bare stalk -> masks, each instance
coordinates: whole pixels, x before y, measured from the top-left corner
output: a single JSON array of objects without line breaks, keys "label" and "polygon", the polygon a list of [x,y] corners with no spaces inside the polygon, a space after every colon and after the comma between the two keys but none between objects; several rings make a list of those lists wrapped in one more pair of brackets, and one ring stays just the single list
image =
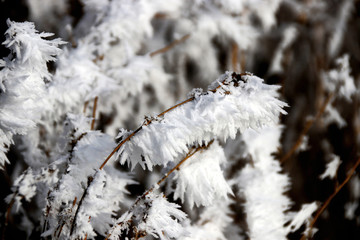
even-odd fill
[{"label": "bare stalk", "polygon": [[232,65],[233,71],[238,72],[239,72],[239,68],[238,53],[239,49],[237,44],[234,42],[233,41],[232,48]]},{"label": "bare stalk", "polygon": [[70,237],[73,233],[74,229],[76,225],[76,222],[78,214],[80,210],[80,208],[88,192],[89,186],[90,186],[96,175],[96,172],[94,176],[94,177],[89,177],[88,180],[88,184],[84,191],[84,192],[80,200],[75,213],[74,218],[71,225],[70,232]]},{"label": "bare stalk", "polygon": [[303,235],[301,239],[301,240],[305,240],[305,239],[310,237],[311,231],[315,224],[317,220],[322,213],[327,207],[330,203],[331,201],[337,194],[345,185],[351,178],[356,170],[356,169],[360,164],[360,157],[347,175],[346,179],[338,186],[337,186],[335,190],[324,203],[321,208],[317,211],[315,216],[311,222],[309,226],[309,232],[307,235]]},{"label": "bare stalk", "polygon": [[91,130],[94,130],[95,122],[96,112],[97,108],[98,96],[96,96],[94,100],[93,112],[92,115]]},{"label": "bare stalk", "polygon": [[85,115],[87,107],[89,102],[87,101],[84,102],[83,114]]},{"label": "bare stalk", "polygon": [[317,122],[323,114],[324,113],[327,106],[330,102],[332,98],[334,95],[334,93],[331,93],[326,99],[318,111],[315,117],[308,121],[307,122],[301,133],[295,143],[292,147],[280,160],[281,163],[283,163],[291,157],[294,153],[300,146],[303,140],[303,139],[315,122]]},{"label": "bare stalk", "polygon": [[168,45],[162,48],[150,53],[150,57],[153,57],[159,54],[164,53],[168,51],[177,45],[187,40],[190,36],[190,34],[188,34],[179,39],[175,40]]}]

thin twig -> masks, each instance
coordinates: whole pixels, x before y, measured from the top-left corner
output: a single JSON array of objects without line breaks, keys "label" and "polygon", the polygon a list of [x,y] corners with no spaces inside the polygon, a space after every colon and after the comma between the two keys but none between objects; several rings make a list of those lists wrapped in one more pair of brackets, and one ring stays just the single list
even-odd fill
[{"label": "thin twig", "polygon": [[280,159],[280,163],[283,163],[291,157],[294,153],[300,146],[303,140],[303,139],[315,122],[318,121],[325,111],[326,108],[329,103],[334,95],[334,93],[331,93],[326,99],[323,104],[320,108],[315,117],[316,118],[313,118],[306,123],[305,126],[297,140],[290,150]]},{"label": "thin twig", "polygon": [[351,178],[356,170],[356,169],[360,164],[360,157],[355,164],[351,169],[346,178],[335,190],[324,203],[320,209],[317,212],[315,216],[309,226],[309,230],[308,235],[303,235],[301,239],[301,240],[305,240],[306,237],[311,237],[309,236],[311,232],[311,231],[317,220],[322,213],[327,207],[331,201],[344,186]]},{"label": "thin twig", "polygon": [[[149,125],[151,122],[151,120],[148,120],[147,122],[139,127],[132,133],[126,138],[120,142],[117,146],[108,156],[99,168],[101,171],[103,168],[111,157],[120,149],[122,145],[128,141],[141,130],[144,125]],[[194,97],[193,97],[173,106],[168,109],[157,115],[157,117],[161,117],[162,116],[166,113],[182,105],[195,99]]]},{"label": "thin twig", "polygon": [[233,41],[232,48],[232,65],[233,71],[238,72],[239,72],[239,68],[238,53],[238,49],[239,51],[238,45],[234,42]]},{"label": "thin twig", "polygon": [[94,177],[89,177],[88,180],[88,184],[84,191],[84,192],[80,200],[75,213],[74,218],[71,225],[70,232],[70,237],[73,233],[74,229],[76,225],[76,222],[79,211],[84,199],[85,199],[85,195],[86,196],[90,185],[94,179],[96,175],[95,173]]},{"label": "thin twig", "polygon": [[87,101],[85,101],[83,111],[84,116],[85,115],[87,107],[89,102]]},{"label": "thin twig", "polygon": [[7,209],[6,213],[5,222],[3,228],[2,236],[2,240],[5,240],[5,234],[7,226],[8,226],[10,215],[11,210],[15,202],[15,200],[17,193],[14,193],[12,198]]},{"label": "thin twig", "polygon": [[245,50],[243,50],[241,51],[240,60],[240,71],[245,71],[246,67],[246,61]]},{"label": "thin twig", "polygon": [[96,113],[98,98],[98,96],[96,96],[94,100],[93,112],[92,116],[91,129],[92,130],[94,130],[95,122]]},{"label": "thin twig", "polygon": [[[184,158],[174,167],[171,169],[159,180],[158,181],[155,186],[154,186],[149,189],[138,198],[131,207],[128,211],[129,212],[131,212],[137,205],[140,201],[144,199],[147,195],[155,190],[157,186],[158,186],[166,180],[171,174],[172,173],[177,170],[180,170],[181,165],[187,160],[193,156],[193,155],[201,150],[205,150],[209,148],[210,146],[214,141],[215,140],[211,140],[208,144],[204,146],[200,146],[196,148],[195,147],[191,148]],[[111,232],[106,236],[105,240],[108,240],[109,238],[112,234],[112,232]],[[123,223],[121,222],[116,225],[122,225]],[[129,221],[132,219],[128,220]]]},{"label": "thin twig", "polygon": [[[149,125],[151,122],[151,120],[149,120],[144,124],[142,125],[138,128],[126,138],[120,142],[117,146],[108,156],[99,168],[101,171],[103,168],[111,157],[120,149],[122,145],[128,141],[141,130],[144,125]],[[157,117],[161,117],[162,116],[166,113],[182,105],[195,99],[194,97],[193,97],[173,106],[161,113],[157,115]]]},{"label": "thin twig", "polygon": [[[63,177],[67,174],[67,170],[69,165],[72,161],[73,156],[75,148],[80,140],[87,135],[87,132],[83,133],[78,137],[79,138],[73,139],[70,143],[69,141],[70,148],[69,153],[69,157],[68,157],[66,166],[62,175],[61,174],[61,178],[52,189],[49,190],[47,196],[47,201],[48,201],[45,212],[43,228],[43,232],[46,230],[48,222],[48,218],[51,210],[51,194],[54,190],[58,190],[58,189],[60,186],[61,181]],[[75,133],[76,132],[72,133],[72,138],[73,138]],[[75,202],[77,198],[75,196]],[[74,204],[73,202],[73,206],[74,208]]]},{"label": "thin twig", "polygon": [[[2,239],[5,239],[5,235],[6,229],[8,225],[10,217],[11,210],[19,193],[19,188],[21,187],[17,187],[16,191],[14,192],[12,197],[9,203],[6,213],[4,227],[3,225]],[[24,172],[21,179],[18,184],[18,186],[20,186],[24,180],[26,175],[31,168],[29,166]],[[22,195],[21,198],[21,200],[24,199],[25,196]]]},{"label": "thin twig", "polygon": [[190,34],[188,34],[179,39],[175,40],[168,45],[162,48],[150,53],[150,57],[152,57],[159,54],[164,53],[168,51],[177,45],[183,42],[189,38],[190,36]]},{"label": "thin twig", "polygon": [[169,108],[161,113],[157,115],[157,117],[161,117],[162,116],[168,112],[180,106],[185,104],[186,103],[194,100],[196,98],[192,97],[184,101]]}]

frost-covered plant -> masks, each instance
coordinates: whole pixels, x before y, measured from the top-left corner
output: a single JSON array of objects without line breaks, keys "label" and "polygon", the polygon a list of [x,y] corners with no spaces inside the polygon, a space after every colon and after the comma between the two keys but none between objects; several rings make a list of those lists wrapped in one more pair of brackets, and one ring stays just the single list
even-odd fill
[{"label": "frost-covered plant", "polygon": [[[359,224],[357,213],[359,208],[358,177],[354,177],[360,160],[354,164],[359,141],[360,117],[357,107],[358,65],[358,35],[354,9],[358,6],[351,0],[335,1],[242,0],[165,1],[127,0],[68,0],[50,1],[28,0],[29,16],[41,30],[54,31],[69,43],[51,38],[51,34],[37,32],[31,22],[20,23],[9,20],[4,45],[12,52],[0,62],[0,163],[3,168],[5,204],[0,224],[3,238],[54,239],[290,239],[332,236],[346,238],[355,228],[337,233],[334,226],[326,230],[317,221],[323,224],[336,220],[338,228]],[[334,207],[330,202],[341,193],[345,204]],[[335,208],[345,209],[345,213],[340,216]],[[335,191],[327,191],[332,183]]]},{"label": "frost-covered plant", "polygon": [[59,39],[49,40],[43,39],[54,35],[49,33],[38,33],[33,23],[27,22],[19,23],[8,20],[7,23],[9,28],[6,32],[6,40],[3,44],[11,50],[11,55],[7,58],[1,60],[0,65],[2,68],[0,74],[0,84],[1,92],[0,99],[1,103],[0,120],[0,165],[4,167],[4,164],[9,162],[5,154],[8,150],[13,142],[13,135],[17,134],[24,135],[30,130],[35,128],[37,123],[41,121],[41,115],[45,110],[48,105],[44,101],[46,94],[46,82],[51,80],[52,76],[47,69],[47,62],[56,60],[55,56],[61,52],[58,46],[65,43]]}]

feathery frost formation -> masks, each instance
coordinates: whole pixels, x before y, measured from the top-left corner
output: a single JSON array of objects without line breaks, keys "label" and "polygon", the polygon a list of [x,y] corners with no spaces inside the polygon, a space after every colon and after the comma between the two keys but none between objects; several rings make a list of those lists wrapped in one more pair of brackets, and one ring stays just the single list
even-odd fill
[{"label": "feathery frost formation", "polygon": [[250,238],[255,240],[266,239],[287,239],[288,231],[283,226],[287,221],[287,217],[285,213],[290,207],[291,201],[284,194],[288,189],[290,184],[288,177],[280,172],[281,168],[279,162],[270,154],[274,153],[279,145],[279,141],[281,134],[281,126],[270,128],[265,128],[257,132],[250,130],[247,131],[241,136],[246,146],[246,152],[251,156],[252,162],[247,164],[240,173],[236,181],[237,184],[246,201],[244,205],[249,231]]},{"label": "feathery frost formation", "polygon": [[47,68],[47,62],[56,60],[55,56],[61,52],[58,46],[65,43],[59,39],[49,40],[43,39],[54,35],[51,33],[39,33],[35,28],[33,23],[27,22],[19,23],[8,20],[7,23],[9,28],[6,32],[6,39],[3,44],[11,50],[11,55],[0,62],[1,71],[0,72],[0,86],[1,90],[0,99],[0,166],[4,166],[4,164],[9,162],[5,154],[8,150],[13,142],[13,135],[18,134],[25,135],[29,130],[34,129],[41,119],[41,115],[48,105],[43,101],[47,93],[46,82],[51,81],[52,77]]},{"label": "feathery frost formation", "polygon": [[111,166],[107,166],[103,171],[96,171],[105,157],[107,153],[115,147],[115,143],[111,137],[98,131],[90,131],[88,128],[89,119],[82,116],[78,116],[70,114],[65,125],[72,139],[70,145],[65,145],[62,154],[58,156],[57,164],[64,165],[63,174],[58,182],[50,188],[47,198],[47,205],[45,213],[45,223],[46,230],[41,236],[54,236],[65,238],[70,235],[74,238],[81,237],[86,235],[90,238],[96,237],[97,233],[104,235],[113,221],[112,214],[119,210],[120,204],[124,202],[126,192],[127,194],[126,186],[135,182],[126,174],[116,170]]},{"label": "feathery frost formation", "polygon": [[178,171],[174,174],[173,181],[176,186],[174,190],[174,200],[179,198],[189,204],[190,208],[193,208],[194,204],[198,207],[201,206],[208,206],[213,204],[214,200],[227,199],[227,195],[232,193],[231,189],[223,175],[221,166],[225,164],[226,160],[223,149],[216,140],[204,151],[194,154],[189,161],[186,161]]},{"label": "feathery frost formation", "polygon": [[[199,240],[280,239],[305,237],[315,233],[318,222],[322,221],[320,226],[336,221],[328,230],[319,229],[318,238],[343,238],[358,231],[359,219],[360,179],[346,173],[355,173],[358,167],[356,144],[360,144],[360,116],[357,108],[359,76],[357,52],[356,3],[352,0],[330,1],[254,0],[171,0],[166,2],[159,0],[63,0],[53,1],[29,0],[20,2],[28,7],[30,19],[44,31],[53,31],[68,43],[53,38],[51,33],[38,32],[31,22],[18,23],[9,20],[4,44],[12,53],[0,61],[0,164],[4,171],[2,195],[8,206],[1,205],[0,230],[4,239],[29,239],[38,238],[59,240],[98,239],[162,239]],[[333,184],[335,191],[322,205],[314,202],[329,193],[325,184]],[[338,194],[349,201],[343,206],[330,205]],[[244,71],[253,72],[262,79]],[[320,215],[325,210],[330,214]]]},{"label": "feathery frost formation", "polygon": [[235,138],[237,131],[242,132],[248,128],[258,129],[267,125],[271,125],[277,122],[279,113],[286,113],[283,109],[287,104],[277,99],[279,87],[264,84],[262,79],[248,74],[240,75],[231,72],[227,72],[213,83],[208,91],[195,96],[188,102],[166,113],[161,117],[155,118],[150,124],[142,126],[141,130],[127,142],[123,145],[119,151],[119,155],[121,163],[129,162],[133,169],[137,163],[151,170],[154,165],[166,165],[180,155],[188,151],[189,146],[196,144],[201,145],[204,141],[207,142],[215,138],[223,139],[225,140],[230,137]]}]

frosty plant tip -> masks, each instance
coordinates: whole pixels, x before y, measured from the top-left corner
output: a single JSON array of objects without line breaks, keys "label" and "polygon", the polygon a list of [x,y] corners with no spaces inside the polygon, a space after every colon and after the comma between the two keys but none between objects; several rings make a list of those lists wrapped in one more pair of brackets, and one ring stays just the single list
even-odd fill
[{"label": "frosty plant tip", "polygon": [[238,74],[234,72],[227,72],[209,86],[209,90],[205,92],[201,90],[197,89],[192,92],[190,98],[179,104],[165,111],[154,118],[148,118],[143,125],[133,132],[122,132],[119,136],[122,140],[116,150],[119,149],[118,157],[123,165],[127,161],[133,168],[138,164],[151,170],[154,165],[162,165],[167,166],[167,164],[186,152],[195,144],[201,145],[204,142],[208,142],[215,138],[226,140],[228,137],[235,138],[237,131],[241,132],[249,128],[258,129],[277,122],[279,113],[287,114],[283,109],[287,104],[277,99],[279,86],[273,86],[264,84],[262,79],[247,73],[243,74]]}]

